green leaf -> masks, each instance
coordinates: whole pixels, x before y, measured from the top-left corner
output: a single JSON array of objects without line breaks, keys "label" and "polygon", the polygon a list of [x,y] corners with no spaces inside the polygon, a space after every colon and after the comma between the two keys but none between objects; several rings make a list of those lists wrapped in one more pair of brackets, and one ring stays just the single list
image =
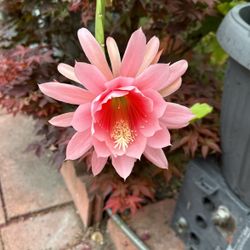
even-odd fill
[{"label": "green leaf", "polygon": [[96,2],[96,6],[95,23],[95,37],[96,39],[102,47],[103,49],[104,47],[104,32],[105,14],[105,0],[97,0]]},{"label": "green leaf", "polygon": [[238,0],[234,0],[232,1],[219,3],[217,6],[217,9],[221,14],[226,15],[232,8],[241,3],[245,3],[247,1]]},{"label": "green leaf", "polygon": [[212,65],[216,65],[219,66],[224,65],[228,57],[227,53],[222,49],[217,40],[216,36],[214,32],[210,32],[202,38],[200,44],[195,48],[201,53],[210,54],[210,62]]},{"label": "green leaf", "polygon": [[190,108],[192,112],[195,116],[195,118],[193,120],[201,119],[208,115],[208,114],[212,112],[213,109],[214,108],[206,103],[197,103],[195,104]]}]

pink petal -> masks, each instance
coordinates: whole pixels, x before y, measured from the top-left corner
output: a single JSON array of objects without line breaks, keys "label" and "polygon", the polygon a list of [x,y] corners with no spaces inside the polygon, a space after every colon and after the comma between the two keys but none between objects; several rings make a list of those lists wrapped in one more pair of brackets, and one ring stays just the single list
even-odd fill
[{"label": "pink petal", "polygon": [[64,76],[69,79],[79,83],[79,81],[75,75],[74,71],[74,67],[71,66],[63,63],[60,63],[57,67],[58,71]]},{"label": "pink petal", "polygon": [[166,147],[170,145],[171,145],[170,140],[170,134],[168,130],[164,128],[155,133],[152,137],[148,138],[147,143],[147,145],[153,148],[161,148]]},{"label": "pink petal", "polygon": [[175,64],[170,65],[170,76],[168,80],[160,87],[159,92],[165,91],[164,90],[164,89],[173,84],[185,73],[188,67],[188,64],[186,60],[181,60],[174,63]]},{"label": "pink petal", "polygon": [[164,113],[166,109],[167,105],[167,103],[159,93],[153,90],[145,90],[147,91],[143,91],[143,93],[146,97],[150,98],[153,102],[153,105],[154,113],[158,118],[162,116]]},{"label": "pink petal", "polygon": [[174,82],[183,75],[186,71],[188,67],[188,64],[186,60],[180,60],[176,62],[171,65],[170,66],[170,73],[171,71],[170,80],[169,78],[170,83],[173,83]]},{"label": "pink petal", "polygon": [[[111,138],[109,134],[104,129],[100,129],[100,127],[99,126],[95,126],[95,129],[94,136],[96,140],[94,143],[95,149],[99,157],[107,157],[111,155],[116,156],[120,156],[125,155],[126,151],[125,153],[121,148],[115,147],[115,143],[114,142]],[[98,144],[96,143],[97,139],[100,143]]]},{"label": "pink petal", "polygon": [[160,43],[158,38],[154,36],[149,41],[146,46],[146,49],[143,61],[137,74],[139,74],[145,70],[152,62],[157,54],[157,51],[158,53]]},{"label": "pink petal", "polygon": [[73,117],[72,123],[71,123],[74,129],[80,132],[85,131],[85,130],[90,128],[91,126],[92,121],[91,112],[90,107],[91,109],[91,107],[90,103],[86,103],[79,106],[76,110]]},{"label": "pink petal", "polygon": [[191,120],[195,117],[188,107],[187,109],[187,107],[177,104],[168,102],[166,110],[161,120],[166,126],[167,128],[171,129],[180,128],[184,127],[188,125],[190,120]]},{"label": "pink petal", "polygon": [[146,137],[150,137],[154,135],[156,131],[160,130],[161,128],[159,124],[159,120],[153,115],[152,115],[146,119],[139,127],[139,130],[142,135]]},{"label": "pink petal", "polygon": [[[116,156],[120,156],[125,155],[126,151],[125,153],[122,149],[123,148],[115,147],[114,139],[113,141],[110,136],[107,132],[102,129],[102,131],[98,130],[96,130],[94,135],[96,139],[100,140],[101,143],[105,144],[104,150],[102,152],[98,151],[98,157],[99,155],[99,154],[104,156],[106,155],[109,156],[111,155]],[[102,135],[100,134],[101,132],[102,134]],[[107,151],[104,151],[105,150]]]},{"label": "pink petal", "polygon": [[[120,87],[119,90],[127,91],[131,93],[135,93],[136,95],[139,99],[141,101],[140,106],[139,105],[135,105],[134,109],[139,107],[142,111],[144,108],[144,111],[151,112],[154,110],[153,101],[155,101],[145,95],[137,88],[133,86],[123,86],[125,87]],[[159,96],[161,99],[163,98],[159,95]],[[157,94],[159,93],[155,92],[157,96]],[[139,104],[138,102],[137,104]],[[135,100],[134,101],[135,103]]]},{"label": "pink petal", "polygon": [[80,63],[76,62],[75,67],[75,74],[79,80],[90,92],[97,93],[97,94],[105,90],[105,88],[104,83],[107,81],[105,77],[99,70],[95,65],[84,63]]},{"label": "pink petal", "polygon": [[96,66],[105,76],[108,80],[112,79],[113,77],[112,73],[106,60],[105,55],[103,50],[92,34],[85,28],[82,28],[78,30],[78,37],[83,50],[85,54],[91,63],[92,64]]},{"label": "pink petal", "polygon": [[110,156],[111,153],[110,152],[104,141],[100,141],[94,138],[93,143],[93,145],[95,149],[96,153],[98,157],[106,157]]},{"label": "pink petal", "polygon": [[[153,104],[152,100],[142,95],[142,94],[139,90],[132,86],[128,86],[126,87],[116,88],[116,90],[105,92],[102,94],[98,96],[93,100],[91,108],[91,113],[94,114],[98,111],[100,111],[101,110],[103,105],[113,98],[122,97],[128,95],[130,91],[137,94],[141,99],[144,98],[144,106],[152,110]],[[101,115],[102,115],[102,113],[98,113]],[[93,120],[96,121],[96,119]]]},{"label": "pink petal", "polygon": [[144,136],[138,135],[137,135],[135,139],[128,147],[126,153],[127,156],[134,158],[140,159],[145,149],[147,140],[146,139]]},{"label": "pink petal", "polygon": [[92,138],[89,130],[87,130],[83,132],[76,132],[71,139],[68,144],[66,150],[66,160],[74,160],[79,158],[87,152],[92,146]]},{"label": "pink petal", "polygon": [[106,131],[102,128],[100,127],[98,123],[94,123],[92,128],[91,131],[93,136],[98,140],[102,142],[106,140],[107,140],[107,138]]},{"label": "pink petal", "polygon": [[125,86],[133,86],[134,84],[135,79],[130,77],[117,77],[112,80],[105,83],[105,87],[111,89],[117,88]]},{"label": "pink petal", "polygon": [[103,104],[114,98],[122,97],[128,95],[129,92],[125,90],[122,90],[119,89],[115,90],[109,93],[103,100],[101,104]]},{"label": "pink petal", "polygon": [[98,175],[103,169],[104,168],[108,158],[106,157],[97,157],[97,155],[95,151],[93,151],[91,162],[92,168],[92,172],[94,176]]},{"label": "pink petal", "polygon": [[112,164],[114,167],[119,176],[120,176],[125,180],[131,173],[135,163],[136,159],[123,155],[123,156],[112,157]]},{"label": "pink petal", "polygon": [[159,52],[158,50],[158,52],[153,60],[151,64],[159,63],[158,62],[162,54],[163,50],[162,48]]},{"label": "pink petal", "polygon": [[147,146],[144,152],[144,156],[151,162],[155,165],[160,168],[167,169],[168,167],[168,162],[163,150],[161,149],[155,149],[148,146]]},{"label": "pink petal", "polygon": [[141,28],[140,28],[133,33],[130,38],[125,52],[122,60],[120,74],[122,76],[129,76],[134,77],[137,73],[141,65],[145,53],[146,45],[146,38]]},{"label": "pink petal", "polygon": [[147,69],[137,77],[136,80],[135,86],[136,86],[140,89],[153,89],[157,90],[161,89],[168,80],[170,75],[169,65],[167,64],[154,64],[150,66]]},{"label": "pink petal", "polygon": [[66,113],[56,116],[49,120],[49,123],[55,126],[62,127],[67,127],[71,126],[71,123],[73,118],[74,112],[70,112]]},{"label": "pink petal", "polygon": [[115,77],[119,76],[120,72],[121,63],[121,59],[118,47],[115,40],[111,37],[108,37],[106,41],[107,48],[111,64],[114,77]]},{"label": "pink petal", "polygon": [[109,153],[110,151],[109,156],[111,153],[114,157],[119,156],[125,155],[126,151],[125,153],[122,148],[116,147],[115,148],[115,144],[114,140],[112,140],[109,134],[106,133],[108,132],[103,132],[107,134],[105,136],[105,140],[106,148],[107,146]]},{"label": "pink petal", "polygon": [[182,82],[182,78],[181,77],[179,78],[174,82],[166,87],[160,90],[159,93],[160,93],[162,97],[164,97],[168,96],[176,91],[180,88]]},{"label": "pink petal", "polygon": [[112,140],[108,132],[103,129],[100,129],[100,127],[95,125],[95,128],[94,137],[98,140],[103,144],[101,149],[99,148],[101,145],[94,145],[99,147],[96,148],[97,150],[98,157],[99,156],[109,156],[111,155],[116,156],[120,156],[125,155],[126,151],[125,153],[122,149],[123,148],[115,147],[115,143],[113,139]]},{"label": "pink petal", "polygon": [[47,82],[49,83],[38,84],[39,88],[41,92],[48,96],[57,100],[71,104],[81,104],[86,103],[93,99],[93,95],[89,92],[81,88],[72,85],[60,83],[58,82]]},{"label": "pink petal", "polygon": [[[103,110],[103,105],[107,103],[110,100],[114,98],[122,97],[127,95],[129,93],[126,91],[120,90],[116,90],[111,92],[108,93],[110,94],[102,95],[98,96],[92,103],[91,108],[91,113],[93,118],[93,122],[99,121],[100,122],[103,124],[104,122],[106,125],[105,121],[110,121],[111,117],[113,114],[112,109],[108,108]],[[103,117],[105,117],[105,120],[103,120]]]}]

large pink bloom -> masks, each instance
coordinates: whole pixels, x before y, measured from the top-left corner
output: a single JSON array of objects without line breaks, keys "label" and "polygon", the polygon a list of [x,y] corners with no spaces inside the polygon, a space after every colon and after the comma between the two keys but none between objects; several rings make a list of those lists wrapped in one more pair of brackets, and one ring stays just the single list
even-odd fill
[{"label": "large pink bloom", "polygon": [[91,64],[80,62],[76,62],[74,67],[64,64],[59,64],[58,69],[61,74],[70,79],[81,84],[84,88],[57,82],[50,82],[39,85],[40,90],[45,94],[59,101],[79,105],[75,111],[56,116],[50,120],[51,125],[64,127],[73,126],[76,132],[67,145],[66,160],[74,160],[80,157],[93,147],[92,162],[92,170],[94,175],[100,174],[110,156],[113,165],[118,174],[125,179],[129,176],[136,160],[141,158],[142,154],[155,165],[161,168],[168,168],[168,163],[162,148],[170,145],[170,138],[169,129],[185,127],[194,116],[189,109],[183,106],[165,101],[164,98],[178,89],[181,84],[181,77],[185,72],[188,66],[186,60],[181,60],[171,65],[158,63],[161,52],[159,52],[159,39],[155,36],[147,42],[143,32],[140,28],[131,35],[122,61],[115,41],[112,37],[107,38],[106,44],[111,64],[112,71],[107,63],[104,52],[90,32],[84,28],[78,31],[78,36],[82,47]]}]

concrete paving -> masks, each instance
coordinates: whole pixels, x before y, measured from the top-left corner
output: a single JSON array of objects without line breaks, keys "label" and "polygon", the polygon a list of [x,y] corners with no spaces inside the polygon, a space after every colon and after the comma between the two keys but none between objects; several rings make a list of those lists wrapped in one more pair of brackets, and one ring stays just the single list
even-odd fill
[{"label": "concrete paving", "polygon": [[68,247],[77,243],[81,237],[83,231],[81,222],[75,212],[72,204],[62,209],[59,209],[53,212],[51,211],[47,214],[31,217],[26,220],[13,223],[3,228],[1,232],[5,250],[50,250],[64,249]]},{"label": "concrete paving", "polygon": [[5,219],[3,207],[2,201],[0,198],[0,225],[4,224],[5,223]]},{"label": "concrete paving", "polygon": [[45,155],[38,159],[32,152],[24,153],[27,146],[36,139],[33,129],[34,123],[32,119],[19,115],[15,117],[8,115],[0,115],[0,133],[1,137],[0,146],[0,178],[8,219],[25,214],[42,210],[51,207],[63,204],[72,200],[66,189],[60,174],[55,168],[48,163],[49,159],[49,155]]},{"label": "concrete paving", "polygon": [[[36,137],[33,131],[34,121],[27,117],[19,115],[15,117],[4,114],[0,109],[0,184],[1,188],[0,197],[0,250],[110,250],[114,249],[119,250],[136,250],[129,240],[111,220],[109,220],[108,227],[108,232],[112,240],[103,232],[104,244],[100,244],[92,239],[93,232],[83,231],[82,223],[71,200],[71,197],[66,189],[65,185],[59,172],[48,163],[50,155],[48,154],[38,158],[32,152],[28,153],[23,153],[26,148]],[[169,226],[173,210],[176,202],[172,200],[168,200],[147,206],[141,210],[127,222],[137,235],[142,238],[149,247],[153,250],[183,250],[184,247],[182,243],[176,236]],[[4,200],[5,208],[3,211],[3,205],[1,199]],[[7,221],[5,221],[5,213],[6,211]],[[115,244],[113,249],[112,241]]]},{"label": "concrete paving", "polygon": [[3,247],[1,239],[0,240],[0,250],[4,250]]},{"label": "concrete paving", "polygon": [[49,158],[49,154],[43,156],[39,159],[32,152],[28,153],[24,153],[27,146],[37,138],[34,134],[34,121],[27,117],[20,115],[14,116],[4,114],[0,109],[0,173],[1,197],[4,201],[7,217],[7,221],[5,221],[3,206],[0,198],[0,250],[55,250],[68,249],[78,243],[84,233],[83,232],[82,223],[71,201],[72,200],[66,188],[61,175],[55,168],[48,163]]}]

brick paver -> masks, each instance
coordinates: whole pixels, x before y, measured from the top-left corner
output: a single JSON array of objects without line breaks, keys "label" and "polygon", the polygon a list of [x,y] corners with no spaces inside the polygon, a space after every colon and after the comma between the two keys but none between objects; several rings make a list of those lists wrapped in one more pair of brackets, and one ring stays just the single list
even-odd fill
[{"label": "brick paver", "polygon": [[30,218],[24,221],[20,221],[16,223],[13,223],[1,229],[2,240],[4,244],[5,250],[55,250],[68,249],[68,244],[73,245],[77,243],[81,238],[82,232],[82,226],[78,216],[75,214],[75,209],[71,205],[62,209],[42,215],[37,215],[36,217]]},{"label": "brick paver", "polygon": [[[146,245],[152,250],[183,250],[185,249],[184,245],[180,239],[176,235],[170,226],[171,220],[175,205],[175,200],[165,200],[160,202],[144,207],[128,220],[127,223],[138,236],[144,240]],[[117,250],[137,250],[134,246],[124,233],[117,226],[113,221],[109,220],[108,225],[108,231],[111,238],[114,243]]]},{"label": "brick paver", "polygon": [[1,199],[0,200],[0,225],[4,224],[5,222],[5,218],[4,214],[3,205]]},{"label": "brick paver", "polygon": [[1,238],[0,241],[0,250],[4,250],[2,245]]},{"label": "brick paver", "polygon": [[108,221],[107,229],[111,239],[112,239],[114,245],[116,250],[137,250],[137,248],[124,233],[116,224],[116,223],[111,220]]},{"label": "brick paver", "polygon": [[36,138],[33,131],[34,121],[30,118],[19,115],[13,118],[11,115],[0,115],[0,133],[1,137],[0,146],[0,177],[7,213],[7,217],[10,218],[40,210],[67,202],[71,200],[71,198],[66,189],[59,172],[48,163],[49,155],[44,155],[40,158],[36,157],[33,152],[25,153],[24,152],[28,144]]}]

